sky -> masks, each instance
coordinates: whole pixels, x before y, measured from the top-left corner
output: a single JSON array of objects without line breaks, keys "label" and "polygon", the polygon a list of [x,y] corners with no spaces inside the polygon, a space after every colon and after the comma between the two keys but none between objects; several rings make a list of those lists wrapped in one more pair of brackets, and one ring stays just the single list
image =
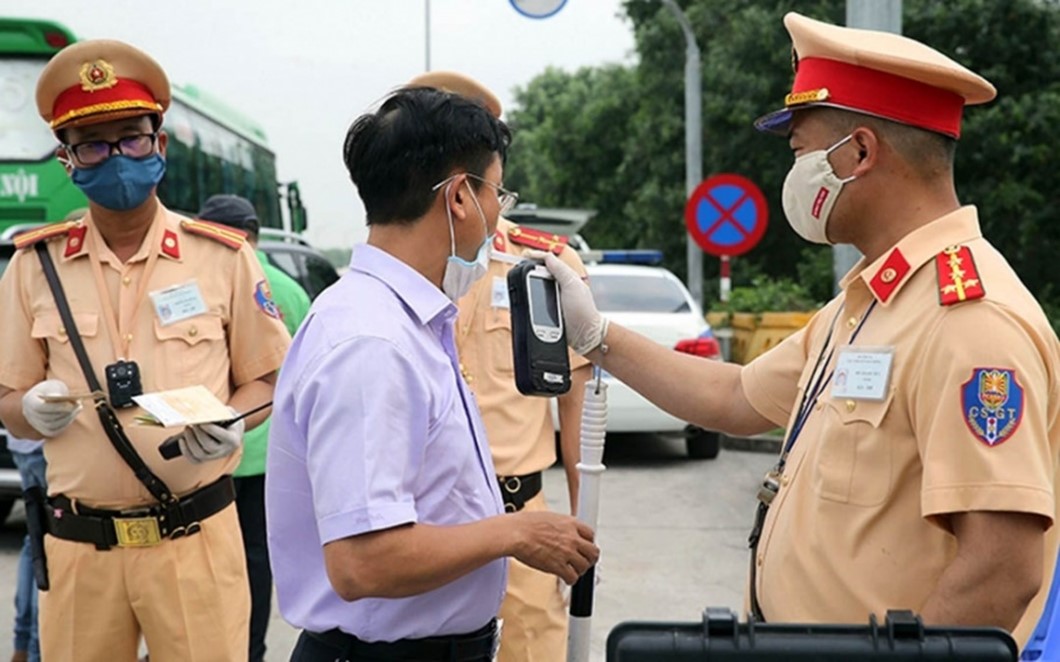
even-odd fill
[{"label": "sky", "polygon": [[0,14],[51,19],[67,26],[79,38],[115,38],[134,44],[158,59],[174,84],[195,84],[261,124],[276,155],[280,180],[299,180],[309,219],[308,239],[319,247],[348,247],[366,236],[363,209],[342,163],[341,146],[351,120],[372,108],[390,90],[426,70],[425,5],[430,7],[430,69],[457,70],[475,77],[496,93],[506,108],[513,104],[514,90],[551,65],[567,70],[615,62],[632,62],[634,45],[630,23],[620,16],[620,0],[569,0],[557,14],[539,21],[519,14],[508,0],[184,0],[152,4],[137,0],[2,0]]}]

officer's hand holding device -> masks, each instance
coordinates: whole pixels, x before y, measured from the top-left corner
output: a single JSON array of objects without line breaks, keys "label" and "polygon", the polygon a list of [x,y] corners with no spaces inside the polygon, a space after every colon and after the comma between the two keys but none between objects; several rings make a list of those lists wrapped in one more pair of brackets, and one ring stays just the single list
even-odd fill
[{"label": "officer's hand holding device", "polygon": [[[225,427],[224,422],[192,425],[188,426],[177,436],[180,453],[194,463],[200,463],[229,456],[240,447],[245,427],[245,421],[240,417],[234,422]],[[238,412],[232,409],[233,416],[238,416]]]},{"label": "officer's hand holding device", "polygon": [[608,321],[597,310],[588,284],[569,266],[552,253],[543,253],[544,264],[548,271],[555,279],[559,288],[561,309],[565,324],[565,331],[568,343],[573,350],[580,355],[584,355],[599,347],[603,343],[606,333]]},{"label": "officer's hand holding device", "polygon": [[79,401],[44,400],[41,396],[69,396],[69,387],[62,381],[53,379],[40,382],[25,393],[22,399],[22,412],[27,422],[45,437],[54,437],[58,435],[70,425],[83,408]]},{"label": "officer's hand holding device", "polygon": [[[248,410],[240,414],[229,406],[229,410],[236,415],[232,418],[211,424],[209,426],[231,431],[235,429],[237,422],[241,428],[238,436],[242,437],[245,424],[242,420],[272,406],[272,400]],[[162,457],[166,460],[172,460],[184,454],[187,445],[184,441],[185,431],[168,438],[160,445],[158,449]],[[191,454],[187,456],[194,462],[203,461],[194,459]],[[223,455],[218,455],[215,457],[222,457],[230,453]]]},{"label": "officer's hand holding device", "polygon": [[516,385],[521,394],[528,395],[555,396],[566,393],[571,387],[568,351],[565,340],[563,315],[560,308],[556,281],[538,260],[524,260],[509,271],[507,276],[512,324],[513,351]]}]

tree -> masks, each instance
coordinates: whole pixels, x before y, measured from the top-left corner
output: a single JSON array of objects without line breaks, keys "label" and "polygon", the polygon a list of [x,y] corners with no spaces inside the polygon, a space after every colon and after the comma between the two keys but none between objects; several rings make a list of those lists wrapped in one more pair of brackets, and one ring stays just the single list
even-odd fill
[{"label": "tree", "polygon": [[[514,188],[519,190],[523,199],[543,205],[596,209],[600,220],[595,222],[603,237],[616,229],[611,227],[612,220],[625,219],[622,209],[627,183],[635,178],[614,169],[623,165],[629,138],[627,130],[636,101],[635,73],[620,65],[600,68],[584,68],[572,74],[549,68],[516,94],[516,109],[510,113],[510,122],[516,136],[511,159],[506,168],[505,179]],[[629,235],[615,235],[615,245],[620,245]],[[627,221],[624,225],[634,229],[641,224]]]}]

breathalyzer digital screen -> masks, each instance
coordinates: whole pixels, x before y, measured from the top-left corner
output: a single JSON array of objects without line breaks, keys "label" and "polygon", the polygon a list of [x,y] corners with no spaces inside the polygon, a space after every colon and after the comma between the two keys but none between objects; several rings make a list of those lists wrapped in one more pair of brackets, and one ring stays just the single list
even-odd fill
[{"label": "breathalyzer digital screen", "polygon": [[531,321],[532,325],[554,328],[560,328],[557,294],[557,290],[554,283],[538,277],[531,276],[528,280],[530,287]]},{"label": "breathalyzer digital screen", "polygon": [[522,260],[507,273],[507,280],[510,305],[514,374],[516,387],[521,394],[550,397],[567,393],[571,385],[569,355],[565,337],[563,313],[558,296],[558,284],[539,260]]}]

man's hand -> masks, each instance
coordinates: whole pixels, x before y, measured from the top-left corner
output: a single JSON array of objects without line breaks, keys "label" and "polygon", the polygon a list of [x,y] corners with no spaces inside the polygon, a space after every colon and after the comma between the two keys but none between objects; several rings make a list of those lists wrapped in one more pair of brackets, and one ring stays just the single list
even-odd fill
[{"label": "man's hand", "polygon": [[58,435],[70,425],[82,409],[82,405],[77,401],[46,402],[41,396],[64,396],[69,395],[69,388],[65,383],[59,380],[47,380],[37,384],[26,392],[22,399],[22,411],[25,421],[45,437],[54,437]]},{"label": "man's hand", "polygon": [[519,518],[518,527],[519,540],[514,555],[518,560],[536,569],[555,575],[572,586],[581,575],[599,559],[599,548],[593,543],[594,533],[590,527],[570,516],[549,512],[533,511],[522,511],[508,517]]},{"label": "man's hand", "polygon": [[[244,432],[245,422],[241,419],[226,428],[216,424],[201,424],[188,426],[182,433],[178,442],[182,453],[191,462],[198,463],[227,457],[236,451],[241,445]],[[232,410],[233,416],[237,416],[238,412]]]},{"label": "man's hand", "polygon": [[584,355],[599,347],[603,342],[607,328],[607,320],[600,315],[596,307],[589,287],[575,271],[552,253],[545,253],[544,258],[546,267],[558,283],[567,340],[572,349],[580,355]]}]

